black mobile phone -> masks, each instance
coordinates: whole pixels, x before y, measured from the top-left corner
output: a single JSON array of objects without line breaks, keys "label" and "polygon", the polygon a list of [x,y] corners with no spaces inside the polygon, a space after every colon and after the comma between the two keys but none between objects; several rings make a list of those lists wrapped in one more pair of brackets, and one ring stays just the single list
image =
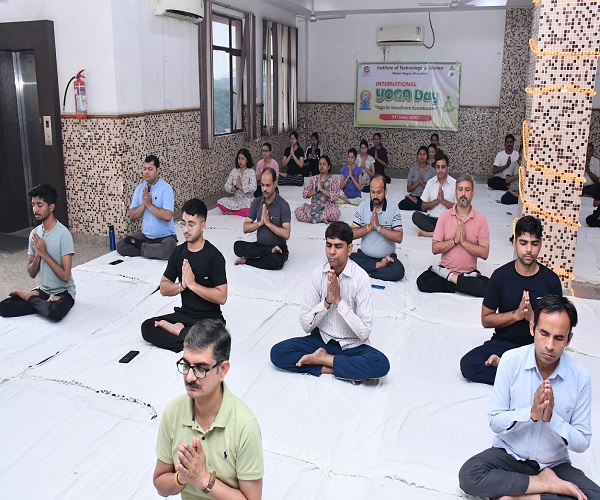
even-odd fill
[{"label": "black mobile phone", "polygon": [[109,265],[116,265],[122,263],[123,261],[122,259],[119,259],[115,260],[109,263]]},{"label": "black mobile phone", "polygon": [[123,357],[119,360],[119,363],[128,363],[139,354],[139,351],[137,351],[133,350],[129,352]]}]

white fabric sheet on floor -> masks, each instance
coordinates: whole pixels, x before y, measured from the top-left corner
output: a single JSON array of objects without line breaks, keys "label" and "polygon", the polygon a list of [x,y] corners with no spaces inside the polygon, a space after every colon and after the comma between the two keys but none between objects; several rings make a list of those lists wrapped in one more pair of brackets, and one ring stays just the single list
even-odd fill
[{"label": "white fabric sheet on floor", "polygon": [[[418,237],[409,212],[403,212],[404,240],[396,252],[406,268],[406,278],[398,283],[378,282],[385,290],[373,289],[373,330],[370,343],[387,355],[392,366],[388,375],[377,382],[355,386],[327,375],[316,377],[286,373],[275,368],[268,359],[272,345],[287,338],[304,335],[297,319],[309,273],[324,260],[324,225],[302,224],[293,219],[290,258],[281,271],[265,271],[234,265],[233,242],[240,237],[251,241],[255,235],[242,235],[243,218],[221,214],[217,209],[210,212],[205,236],[223,252],[227,263],[229,298],[222,310],[232,337],[231,369],[226,377],[231,390],[252,408],[261,426],[265,461],[264,499],[447,499],[461,497],[456,473],[466,459],[490,445],[492,434],[486,421],[492,387],[469,383],[461,377],[458,364],[462,355],[492,335],[480,325],[481,300],[456,294],[422,294],[416,290],[415,278],[439,258],[431,255],[431,240]],[[0,488],[6,498],[158,498],[151,481],[155,460],[154,449],[159,420],[167,401],[184,392],[183,381],[174,364],[182,354],[154,348],[141,339],[140,324],[145,318],[172,312],[180,297],[163,297],[155,291],[166,262],[128,259],[115,267],[107,264],[119,256],[109,254],[75,270],[79,301],[66,319],[56,325],[38,318],[2,319],[0,358],[4,381],[0,385],[0,422],[6,433]],[[479,266],[486,276],[513,257],[509,238],[516,207],[504,207],[494,200],[502,195],[478,184],[474,204],[490,221],[492,243],[489,260]],[[600,378],[600,348],[596,333],[600,314],[597,301],[574,298],[581,318],[569,351],[591,372],[594,382]],[[600,481],[600,446],[597,435],[585,454],[570,454],[574,464],[596,481]],[[598,276],[598,261],[593,250],[597,236],[581,231],[580,237],[590,238],[581,275]],[[281,192],[293,207],[302,203],[300,187],[281,187]],[[404,196],[405,182],[394,179],[389,192],[390,203],[396,203]],[[593,395],[593,429],[600,428],[600,392]],[[126,365],[117,362],[130,349],[141,353]],[[351,222],[355,207],[342,206],[343,219]],[[39,471],[31,481],[31,469]]]}]

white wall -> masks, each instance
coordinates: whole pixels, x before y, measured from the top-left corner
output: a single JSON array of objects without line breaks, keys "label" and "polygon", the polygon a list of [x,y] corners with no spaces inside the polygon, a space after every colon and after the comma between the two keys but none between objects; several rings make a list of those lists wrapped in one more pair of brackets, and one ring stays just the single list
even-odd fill
[{"label": "white wall", "polygon": [[[499,99],[505,19],[505,10],[489,10],[477,12],[457,12],[449,9],[441,13],[435,11],[431,16],[436,38],[434,47],[430,51],[423,46],[388,46],[385,61],[412,62],[461,62],[461,105],[498,106]],[[402,25],[418,25],[425,28],[425,43],[431,46],[432,38],[427,13],[406,13],[402,14],[350,16],[339,20],[325,20],[309,23],[308,34],[309,49],[308,54],[308,102],[354,102],[356,75],[355,62],[378,62],[384,60],[382,48],[376,45],[376,30],[377,26]],[[304,46],[304,23],[299,23],[300,47],[300,101],[305,100],[303,73],[305,69]]]}]

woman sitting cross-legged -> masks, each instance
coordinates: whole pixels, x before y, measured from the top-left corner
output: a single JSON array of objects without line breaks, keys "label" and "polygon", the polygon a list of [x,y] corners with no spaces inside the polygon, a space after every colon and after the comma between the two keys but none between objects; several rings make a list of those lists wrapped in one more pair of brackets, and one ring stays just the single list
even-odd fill
[{"label": "woman sitting cross-legged", "polygon": [[236,165],[230,173],[225,183],[224,190],[229,193],[233,193],[233,196],[220,198],[217,202],[219,208],[224,214],[238,215],[243,217],[247,217],[251,204],[254,199],[254,195],[257,185],[253,162],[249,149],[243,148],[238,151]]},{"label": "woman sitting cross-legged", "polygon": [[308,182],[303,191],[303,198],[311,198],[311,203],[302,205],[295,210],[295,215],[298,221],[314,223],[327,223],[339,220],[340,216],[340,211],[336,203],[340,192],[339,182],[337,176],[330,175],[331,165],[331,161],[327,155],[322,155],[319,161],[319,175],[310,177]]}]

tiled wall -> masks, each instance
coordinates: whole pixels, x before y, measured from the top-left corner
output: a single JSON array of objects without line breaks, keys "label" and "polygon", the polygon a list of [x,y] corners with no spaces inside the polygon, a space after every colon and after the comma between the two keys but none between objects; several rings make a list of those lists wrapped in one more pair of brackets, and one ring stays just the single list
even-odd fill
[{"label": "tiled wall", "polygon": [[[587,142],[592,112],[592,96],[574,89],[594,89],[597,59],[591,56],[576,56],[580,52],[600,50],[600,24],[597,2],[564,2],[560,0],[541,0],[534,8],[532,38],[543,55],[532,55],[528,75],[528,87],[534,92],[527,97],[526,119],[528,132],[525,138],[527,165],[526,175],[522,180],[522,213],[540,216],[550,243],[542,248],[540,259],[558,273],[565,289],[570,289],[574,260],[580,207],[581,185],[574,178],[583,177]],[[565,84],[569,89],[555,90]]]},{"label": "tiled wall", "polygon": [[[92,118],[82,121],[71,118],[62,118],[62,130],[64,145],[68,212],[70,229],[75,233],[97,235],[106,234],[108,225],[113,224],[118,235],[122,235],[139,227],[137,223],[131,223],[126,216],[134,189],[142,181],[142,169],[145,156],[152,153],[158,156],[161,162],[161,175],[174,188],[176,211],[188,198],[197,197],[202,199],[220,192],[227,176],[234,164],[236,151],[243,147],[248,147],[256,163],[260,158],[260,145],[265,139],[272,143],[276,152],[282,151],[288,141],[287,134],[247,142],[243,133],[215,138],[213,150],[200,149],[200,111],[183,111],[111,118]],[[257,109],[257,124],[262,123],[262,106]]]}]

